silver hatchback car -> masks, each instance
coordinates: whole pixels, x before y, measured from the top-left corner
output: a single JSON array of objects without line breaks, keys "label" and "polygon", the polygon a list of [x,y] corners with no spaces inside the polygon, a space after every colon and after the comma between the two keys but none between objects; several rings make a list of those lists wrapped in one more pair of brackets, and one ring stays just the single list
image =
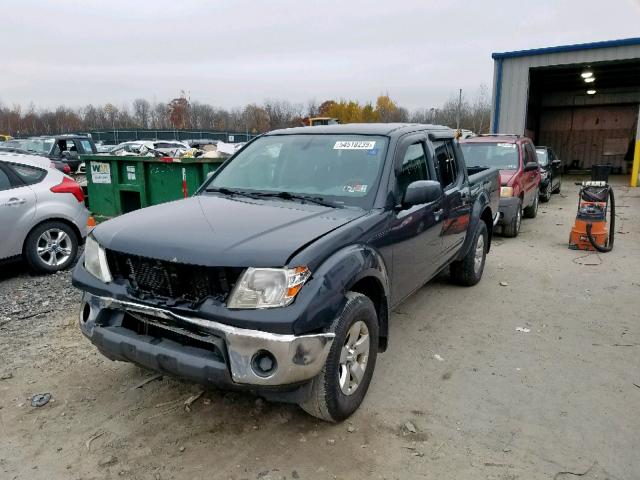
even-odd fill
[{"label": "silver hatchback car", "polygon": [[68,267],[73,264],[78,252],[79,245],[83,243],[87,233],[87,224],[89,213],[84,204],[84,196],[81,186],[71,178],[50,166],[51,161],[43,157],[9,153],[0,153],[0,261],[23,258],[33,270],[43,273],[51,273]]}]

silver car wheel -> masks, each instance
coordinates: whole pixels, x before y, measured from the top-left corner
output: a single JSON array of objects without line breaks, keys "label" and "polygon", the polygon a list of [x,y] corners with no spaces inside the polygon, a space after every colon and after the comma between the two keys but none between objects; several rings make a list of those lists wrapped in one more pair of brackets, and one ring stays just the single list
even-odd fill
[{"label": "silver car wheel", "polygon": [[342,347],[339,364],[339,383],[342,393],[346,395],[351,395],[357,390],[363,379],[366,371],[369,356],[370,344],[369,330],[365,322],[361,321],[356,321],[348,331],[344,346]]},{"label": "silver car wheel", "polygon": [[72,242],[68,234],[62,230],[57,228],[52,228],[43,232],[38,239],[36,246],[38,255],[44,264],[51,266],[57,266],[65,264],[71,256],[72,252]]},{"label": "silver car wheel", "polygon": [[482,264],[484,256],[484,239],[483,235],[480,235],[477,240],[474,258],[474,271],[477,275],[480,271]]}]

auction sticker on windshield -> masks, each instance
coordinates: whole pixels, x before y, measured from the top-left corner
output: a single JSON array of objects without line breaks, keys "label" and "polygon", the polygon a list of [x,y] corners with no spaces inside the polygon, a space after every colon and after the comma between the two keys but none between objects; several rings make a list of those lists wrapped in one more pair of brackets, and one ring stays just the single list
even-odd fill
[{"label": "auction sticker on windshield", "polygon": [[332,149],[339,150],[372,150],[375,146],[376,141],[358,141],[354,140],[350,141],[349,140],[345,141],[337,141]]}]

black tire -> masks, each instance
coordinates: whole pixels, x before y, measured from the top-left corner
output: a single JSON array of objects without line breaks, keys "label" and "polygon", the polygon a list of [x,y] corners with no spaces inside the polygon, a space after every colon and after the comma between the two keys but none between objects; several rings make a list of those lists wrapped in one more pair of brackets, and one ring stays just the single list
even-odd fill
[{"label": "black tire", "polygon": [[518,236],[521,225],[522,215],[522,199],[520,199],[518,203],[517,210],[517,214],[512,218],[511,222],[507,225],[502,225],[502,235],[506,237],[514,238]]},{"label": "black tire", "polygon": [[539,203],[539,191],[536,191],[534,197],[533,203],[529,206],[523,209],[523,216],[526,218],[535,218],[537,215]]},{"label": "black tire", "polygon": [[554,194],[559,194],[561,191],[561,182],[559,182],[557,187],[551,192]]},{"label": "black tire", "polygon": [[[451,263],[450,268],[450,277],[453,282],[459,285],[466,286],[472,286],[478,283],[482,277],[486,259],[488,240],[488,230],[484,221],[480,221],[476,229],[474,238],[468,252],[462,260]],[[482,249],[480,264],[476,264],[476,254],[479,254],[480,246]],[[482,245],[479,244],[481,238]]]},{"label": "black tire", "polygon": [[[29,234],[25,242],[23,251],[26,262],[33,271],[40,273],[53,273],[69,267],[73,264],[76,258],[78,250],[78,239],[76,234],[70,226],[65,223],[57,221],[47,221],[35,227]],[[43,246],[46,241],[42,237],[47,231],[53,240],[52,244],[59,245],[56,241],[60,234],[55,232],[64,232],[66,235],[59,244],[65,248],[50,252],[49,256],[44,255],[44,259],[38,252],[38,248]],[[55,261],[50,260],[51,264],[46,261],[47,258],[52,259],[55,254]],[[68,249],[68,255],[65,253]]]},{"label": "black tire", "polygon": [[[365,295],[354,292],[347,292],[347,302],[341,314],[331,327],[331,331],[335,333],[335,338],[324,366],[322,372],[312,380],[312,393],[305,402],[300,403],[300,407],[313,416],[329,422],[336,422],[343,421],[356,411],[362,402],[367,392],[375,367],[378,348],[378,318],[373,302]],[[361,321],[367,326],[369,338],[369,350],[363,376],[356,389],[350,394],[343,393],[340,384],[340,361],[341,353],[347,342],[349,331],[354,324]]]},{"label": "black tire", "polygon": [[540,200],[545,203],[550,201],[552,192],[551,191],[551,184],[550,184],[545,188],[545,192],[544,193],[540,195]]}]

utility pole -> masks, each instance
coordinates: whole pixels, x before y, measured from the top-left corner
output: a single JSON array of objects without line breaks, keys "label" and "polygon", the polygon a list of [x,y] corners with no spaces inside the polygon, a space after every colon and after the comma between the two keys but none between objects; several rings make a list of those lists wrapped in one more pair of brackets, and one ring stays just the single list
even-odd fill
[{"label": "utility pole", "polygon": [[462,95],[462,89],[459,89],[459,99],[457,111],[456,128],[456,130],[460,130],[461,113]]}]

